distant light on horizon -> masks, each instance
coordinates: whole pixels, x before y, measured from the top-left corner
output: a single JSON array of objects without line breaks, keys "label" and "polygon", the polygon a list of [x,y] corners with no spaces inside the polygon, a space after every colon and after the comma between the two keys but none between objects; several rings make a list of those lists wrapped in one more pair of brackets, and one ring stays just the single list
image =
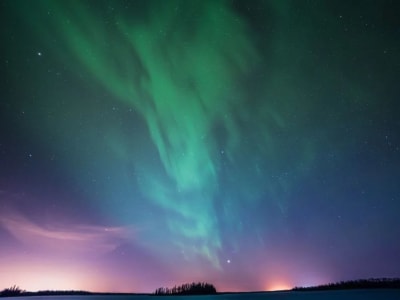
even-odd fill
[{"label": "distant light on horizon", "polygon": [[95,289],[93,278],[99,280],[94,272],[77,267],[68,262],[64,263],[55,263],[49,262],[44,259],[37,260],[30,262],[28,257],[26,260],[13,263],[9,265],[2,263],[2,271],[0,275],[0,281],[5,287],[9,287],[15,285],[19,286],[21,289],[33,292],[43,290],[86,290]]},{"label": "distant light on horizon", "polygon": [[266,283],[265,290],[268,291],[278,291],[289,290],[293,288],[293,287],[289,281],[284,279],[273,279]]}]

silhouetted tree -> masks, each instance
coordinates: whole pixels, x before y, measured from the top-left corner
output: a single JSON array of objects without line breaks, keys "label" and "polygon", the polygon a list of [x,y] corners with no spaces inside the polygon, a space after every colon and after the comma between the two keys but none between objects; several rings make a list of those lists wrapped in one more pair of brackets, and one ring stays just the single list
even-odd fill
[{"label": "silhouetted tree", "polygon": [[19,286],[14,285],[13,287],[7,288],[0,292],[0,296],[5,297],[20,296],[20,295],[25,292],[18,287]]}]

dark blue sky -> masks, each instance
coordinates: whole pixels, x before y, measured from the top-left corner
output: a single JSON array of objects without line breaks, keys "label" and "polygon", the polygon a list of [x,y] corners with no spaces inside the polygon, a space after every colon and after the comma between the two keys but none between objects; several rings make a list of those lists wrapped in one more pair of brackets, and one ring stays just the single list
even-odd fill
[{"label": "dark blue sky", "polygon": [[399,4],[395,1],[158,1],[5,1],[0,2],[1,67],[0,92],[0,242],[1,289],[16,284],[25,289],[73,289],[148,292],[158,287],[194,281],[207,281],[215,284],[218,290],[267,290],[361,278],[400,276],[400,226],[399,211],[400,123],[399,119],[400,33]]}]

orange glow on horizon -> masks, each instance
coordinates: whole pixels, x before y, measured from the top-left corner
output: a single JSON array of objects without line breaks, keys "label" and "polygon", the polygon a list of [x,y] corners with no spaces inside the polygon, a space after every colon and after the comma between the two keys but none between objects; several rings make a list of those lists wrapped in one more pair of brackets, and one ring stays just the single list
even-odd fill
[{"label": "orange glow on horizon", "polygon": [[269,291],[277,291],[288,290],[292,289],[292,286],[288,283],[284,281],[275,281],[277,282],[272,282],[268,284],[267,283],[266,290]]}]

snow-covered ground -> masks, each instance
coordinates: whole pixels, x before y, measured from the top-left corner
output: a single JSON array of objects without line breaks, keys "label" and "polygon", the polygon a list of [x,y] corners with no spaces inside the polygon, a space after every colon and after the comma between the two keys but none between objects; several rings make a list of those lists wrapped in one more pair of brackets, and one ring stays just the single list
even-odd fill
[{"label": "snow-covered ground", "polygon": [[249,299],[264,300],[330,300],[341,300],[345,299],[352,300],[378,300],[382,299],[389,300],[400,300],[400,289],[398,290],[361,290],[339,291],[321,291],[299,292],[276,292],[260,293],[238,294],[225,294],[210,296],[142,296],[119,296],[102,295],[86,296],[44,296],[22,297],[18,297],[18,300],[101,300],[144,300],[155,299],[174,300],[245,300]]}]

